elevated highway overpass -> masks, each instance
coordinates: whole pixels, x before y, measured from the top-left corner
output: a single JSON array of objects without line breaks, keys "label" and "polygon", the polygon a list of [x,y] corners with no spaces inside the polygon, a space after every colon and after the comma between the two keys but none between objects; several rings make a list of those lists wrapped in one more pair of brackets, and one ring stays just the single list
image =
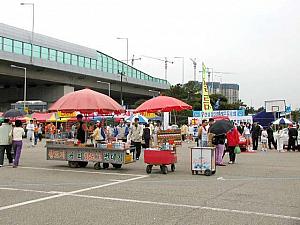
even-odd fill
[{"label": "elevated highway overpass", "polygon": [[87,87],[103,93],[108,94],[108,84],[102,83],[98,83],[97,81],[107,82],[111,84],[111,96],[119,103],[122,88],[124,104],[129,105],[142,98],[148,98],[152,97],[154,93],[148,90],[163,91],[169,89],[170,84],[165,80],[151,76],[125,63],[99,51],[53,38],[43,35],[35,33],[32,41],[31,32],[4,24],[0,22],[0,110],[4,110],[10,107],[10,103],[23,100],[24,84],[24,70],[10,67],[13,65],[26,67],[27,75],[27,100],[41,100],[51,104],[60,97],[69,92]]}]

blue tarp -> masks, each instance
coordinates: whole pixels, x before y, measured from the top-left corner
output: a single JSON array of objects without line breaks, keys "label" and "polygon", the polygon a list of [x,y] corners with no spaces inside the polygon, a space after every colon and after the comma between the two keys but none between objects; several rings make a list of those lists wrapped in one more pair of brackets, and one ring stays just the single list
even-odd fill
[{"label": "blue tarp", "polygon": [[260,112],[259,112],[253,116],[253,122],[259,122],[257,123],[264,127],[268,127],[274,120],[275,122],[274,115],[272,112],[266,112],[265,110]]}]

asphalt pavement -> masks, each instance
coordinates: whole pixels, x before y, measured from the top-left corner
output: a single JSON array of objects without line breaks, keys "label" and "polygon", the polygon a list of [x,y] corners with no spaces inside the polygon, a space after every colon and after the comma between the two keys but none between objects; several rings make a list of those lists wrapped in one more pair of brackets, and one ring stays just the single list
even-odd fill
[{"label": "asphalt pavement", "polygon": [[273,149],[267,152],[245,153],[238,154],[236,164],[228,165],[228,154],[224,159],[227,166],[217,168],[216,174],[208,177],[201,175],[192,175],[190,163],[190,148],[194,143],[184,143],[182,147],[177,147],[178,161],[175,172],[170,172],[166,175],[160,173],[159,167],[154,167],[150,175],[146,174],[143,158],[135,163],[125,165],[120,169],[95,170],[91,162],[86,168],[70,169],[65,161],[46,161],[46,155],[45,142],[40,143],[35,147],[31,147],[29,142],[25,141],[19,168],[8,167],[6,160],[4,168],[0,168],[0,225],[25,225],[68,224],[72,225],[91,224],[216,224],[240,224],[300,224],[300,152],[293,152],[279,153]]}]

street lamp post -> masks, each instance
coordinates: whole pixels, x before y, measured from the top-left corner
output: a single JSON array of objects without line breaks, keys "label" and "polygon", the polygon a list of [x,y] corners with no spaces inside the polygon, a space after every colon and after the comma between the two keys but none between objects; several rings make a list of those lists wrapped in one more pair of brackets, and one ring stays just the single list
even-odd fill
[{"label": "street lamp post", "polygon": [[111,83],[97,80],[98,84],[99,83],[107,84],[108,86],[108,94],[110,98],[111,94]]},{"label": "street lamp post", "polygon": [[120,90],[120,103],[123,107],[123,102],[124,104],[123,99],[123,76],[125,76],[125,72],[122,72],[118,71],[118,73],[121,77]]},{"label": "street lamp post", "polygon": [[126,52],[127,56],[126,62],[128,66],[129,65],[129,61],[128,52],[128,38],[125,38],[117,37],[117,39],[122,40],[120,39],[126,40],[126,47],[127,45],[126,50],[127,48]]},{"label": "street lamp post", "polygon": [[31,43],[31,64],[33,61],[33,44],[34,34],[34,30],[35,14],[34,7],[34,3],[20,3],[20,5],[28,5],[32,6],[32,28]]},{"label": "street lamp post", "polygon": [[27,89],[26,91],[27,87],[27,71],[26,67],[22,67],[14,65],[11,65],[11,68],[23,69],[24,71],[24,98],[23,102],[24,100],[23,104],[24,110],[25,112],[26,102],[26,96],[27,92],[26,94]]},{"label": "street lamp post", "polygon": [[182,59],[182,86],[184,83],[184,57],[173,57],[177,59]]}]

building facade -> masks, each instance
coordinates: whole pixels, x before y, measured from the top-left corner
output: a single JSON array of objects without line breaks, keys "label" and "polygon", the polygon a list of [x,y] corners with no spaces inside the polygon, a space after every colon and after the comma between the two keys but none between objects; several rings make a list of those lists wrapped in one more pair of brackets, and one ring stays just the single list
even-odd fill
[{"label": "building facade", "polygon": [[208,89],[210,94],[221,94],[228,98],[228,103],[234,103],[239,101],[239,86],[238,84],[228,83],[212,82],[208,82],[207,85],[208,85]]}]

